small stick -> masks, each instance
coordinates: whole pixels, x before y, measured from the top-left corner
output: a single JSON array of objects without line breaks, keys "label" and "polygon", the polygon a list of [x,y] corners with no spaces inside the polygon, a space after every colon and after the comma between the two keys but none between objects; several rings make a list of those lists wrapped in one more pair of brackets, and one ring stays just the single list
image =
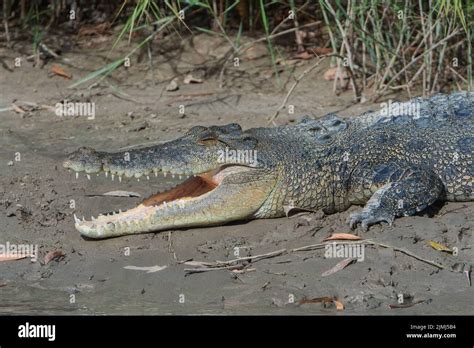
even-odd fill
[{"label": "small stick", "polygon": [[180,101],[190,100],[197,97],[210,96],[215,94],[215,92],[204,92],[200,93],[192,93],[176,95],[175,97],[166,102],[166,105],[170,106],[174,103]]},{"label": "small stick", "polygon": [[[317,62],[304,71],[301,75],[296,78],[295,83],[291,87],[284,99],[282,103],[273,115],[268,119],[268,124],[272,123],[275,125],[274,121],[278,116],[280,112],[285,106],[289,98],[293,92],[296,87],[303,78],[320,64],[325,58],[330,57],[336,57],[342,59],[344,58],[338,54],[330,54],[319,56],[313,51],[313,52],[319,59]],[[355,77],[352,71],[349,67],[345,67],[348,72],[353,83],[353,87],[356,101],[360,101],[361,94],[355,80]]]},{"label": "small stick", "polygon": [[268,124],[273,123],[274,123],[274,121],[278,116],[280,112],[285,106],[288,101],[289,98],[300,81],[309,73],[313,70],[326,58],[330,56],[335,56],[333,55],[326,55],[319,57],[319,60],[314,64],[305,70],[301,75],[297,77],[294,83],[289,90],[283,101],[274,114],[269,118],[268,123]]},{"label": "small stick", "polygon": [[303,52],[304,50],[303,41],[299,28],[299,22],[298,22],[296,13],[294,13],[293,16],[294,28],[296,29],[295,32],[295,37],[297,45],[297,48],[298,52]]},{"label": "small stick", "polygon": [[57,59],[60,59],[60,56],[53,51],[49,48],[43,43],[40,43],[39,46],[45,51],[52,56]]},{"label": "small stick", "polygon": [[466,79],[462,76],[450,66],[449,67],[450,71],[453,73],[465,83],[467,84],[468,83]]},{"label": "small stick", "polygon": [[[297,248],[291,249],[290,253],[291,252],[295,252],[306,251],[321,249],[326,247],[326,245],[329,245],[336,241],[332,240],[325,243],[321,243],[304,246]],[[337,244],[341,245],[344,244],[350,245],[363,244],[369,241],[370,240],[362,240],[358,241],[353,241],[347,242],[341,241],[337,241]]]},{"label": "small stick", "polygon": [[173,232],[169,231],[168,236],[168,252],[173,254],[173,259],[174,257],[175,261],[178,261],[176,254],[176,253],[172,244],[172,233]]},{"label": "small stick", "polygon": [[216,261],[216,265],[218,266],[225,265],[230,265],[244,261],[254,261],[254,262],[259,260],[278,256],[288,253],[288,249],[282,249],[276,251],[264,254],[246,257],[239,258],[227,261]]},{"label": "small stick", "polygon": [[249,272],[253,272],[256,271],[256,268],[246,268],[242,269],[235,269],[231,271],[233,275],[234,274],[241,274]]},{"label": "small stick", "polygon": [[[226,67],[227,62],[231,60],[238,53],[247,49],[251,47],[256,43],[276,38],[277,37],[291,33],[296,31],[296,28],[291,28],[278,33],[260,38],[253,41],[247,44],[241,46],[234,52],[232,52],[232,48],[227,54],[229,54],[227,58],[224,58],[224,62],[221,70],[219,76],[219,88],[223,88],[223,78]],[[314,26],[319,25],[322,21],[316,21],[316,22],[305,24],[307,25],[300,26],[300,29]]]},{"label": "small stick", "polygon": [[424,303],[428,301],[429,300],[418,300],[420,301],[413,302],[406,304],[389,304],[389,308],[391,309],[402,308],[408,308],[418,304]]},{"label": "small stick", "polygon": [[371,100],[375,102],[376,101],[384,94],[388,87],[389,86],[403,73],[410,67],[414,64],[422,57],[427,53],[434,50],[435,49],[446,41],[447,41],[451,38],[459,33],[459,30],[455,30],[441,40],[436,43],[432,46],[428,48],[428,50],[414,58],[405,66],[399,71],[385,84],[383,88],[379,90],[372,96]]},{"label": "small stick", "polygon": [[424,262],[441,269],[447,269],[447,267],[443,265],[436,263],[436,262],[425,259],[407,250],[393,246],[388,245],[370,240],[366,240],[367,244],[377,245],[382,247],[385,248],[390,248],[396,251],[398,251],[414,258],[420,261]]},{"label": "small stick", "polygon": [[[246,267],[241,262],[247,261],[251,261],[255,262],[260,260],[279,256],[296,252],[316,250],[325,248],[328,245],[333,244],[334,240],[329,243],[321,243],[309,245],[291,249],[281,249],[273,252],[247,257],[239,258],[227,261],[217,261],[214,263],[204,267],[190,268],[185,269],[186,274],[199,273],[215,270],[225,270],[242,269]],[[376,242],[370,239],[365,240],[355,241],[349,241],[336,242],[339,244],[355,245],[360,244],[366,244],[374,246],[379,246],[385,248],[390,248],[394,250],[405,254],[440,269],[448,269],[448,267],[423,258],[407,250],[398,247]]]},{"label": "small stick", "polygon": [[190,268],[186,268],[183,270],[187,273],[185,274],[201,273],[210,271],[221,270],[235,270],[243,268],[243,265],[229,265],[231,266],[215,267],[206,267]]},{"label": "small stick", "polygon": [[9,31],[8,18],[10,7],[10,1],[6,0],[4,0],[3,5],[3,17],[4,27],[6,38],[7,44],[10,45],[10,36]]}]

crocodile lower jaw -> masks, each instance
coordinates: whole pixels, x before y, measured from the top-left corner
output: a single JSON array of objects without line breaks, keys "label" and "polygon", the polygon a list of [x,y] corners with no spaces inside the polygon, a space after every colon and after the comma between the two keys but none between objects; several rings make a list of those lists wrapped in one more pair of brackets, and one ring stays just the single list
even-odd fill
[{"label": "crocodile lower jaw", "polygon": [[187,227],[199,225],[212,225],[215,218],[217,223],[222,223],[226,216],[220,216],[219,205],[219,200],[229,200],[233,197],[223,197],[215,192],[227,176],[252,169],[240,166],[230,166],[201,174],[190,178],[170,190],[151,196],[136,207],[123,212],[101,215],[96,218],[92,217],[91,220],[80,220],[74,215],[76,229],[85,237],[95,239],[112,237],[124,235]]}]

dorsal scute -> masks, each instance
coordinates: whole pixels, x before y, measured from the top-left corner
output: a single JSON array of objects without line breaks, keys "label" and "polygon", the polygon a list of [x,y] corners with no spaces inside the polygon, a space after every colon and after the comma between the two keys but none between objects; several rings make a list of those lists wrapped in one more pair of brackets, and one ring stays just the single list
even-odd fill
[{"label": "dorsal scute", "polygon": [[468,92],[463,91],[459,92],[455,92],[449,95],[443,94],[437,94],[427,98],[417,97],[405,102],[389,101],[382,103],[378,111],[365,113],[350,120],[364,127],[369,127],[373,125],[385,123],[391,123],[400,124],[413,122],[417,126],[429,126],[431,123],[444,122],[462,117],[474,118],[474,92]]}]

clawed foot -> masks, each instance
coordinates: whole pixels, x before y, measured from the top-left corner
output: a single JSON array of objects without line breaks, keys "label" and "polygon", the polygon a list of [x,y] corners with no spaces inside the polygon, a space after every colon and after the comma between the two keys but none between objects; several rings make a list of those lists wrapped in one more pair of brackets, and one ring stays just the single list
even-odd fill
[{"label": "clawed foot", "polygon": [[392,226],[393,220],[395,218],[387,214],[379,214],[372,212],[363,210],[360,212],[351,213],[347,221],[351,229],[355,229],[360,222],[361,227],[364,231],[368,231],[369,226],[376,224],[376,223],[385,222]]}]

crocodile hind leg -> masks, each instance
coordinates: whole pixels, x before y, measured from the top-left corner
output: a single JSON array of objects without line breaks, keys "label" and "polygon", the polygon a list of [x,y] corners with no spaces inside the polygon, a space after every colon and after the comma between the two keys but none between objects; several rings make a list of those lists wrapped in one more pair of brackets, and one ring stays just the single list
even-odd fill
[{"label": "crocodile hind leg", "polygon": [[382,169],[373,176],[371,184],[380,187],[373,194],[367,202],[362,211],[351,214],[348,220],[350,227],[354,228],[360,223],[361,227],[366,231],[370,225],[382,222],[385,222],[391,225],[395,217],[404,216],[409,216],[421,211],[444,196],[444,185],[440,178],[433,172],[422,168],[412,167],[406,168],[402,170],[388,166],[382,166]]}]

